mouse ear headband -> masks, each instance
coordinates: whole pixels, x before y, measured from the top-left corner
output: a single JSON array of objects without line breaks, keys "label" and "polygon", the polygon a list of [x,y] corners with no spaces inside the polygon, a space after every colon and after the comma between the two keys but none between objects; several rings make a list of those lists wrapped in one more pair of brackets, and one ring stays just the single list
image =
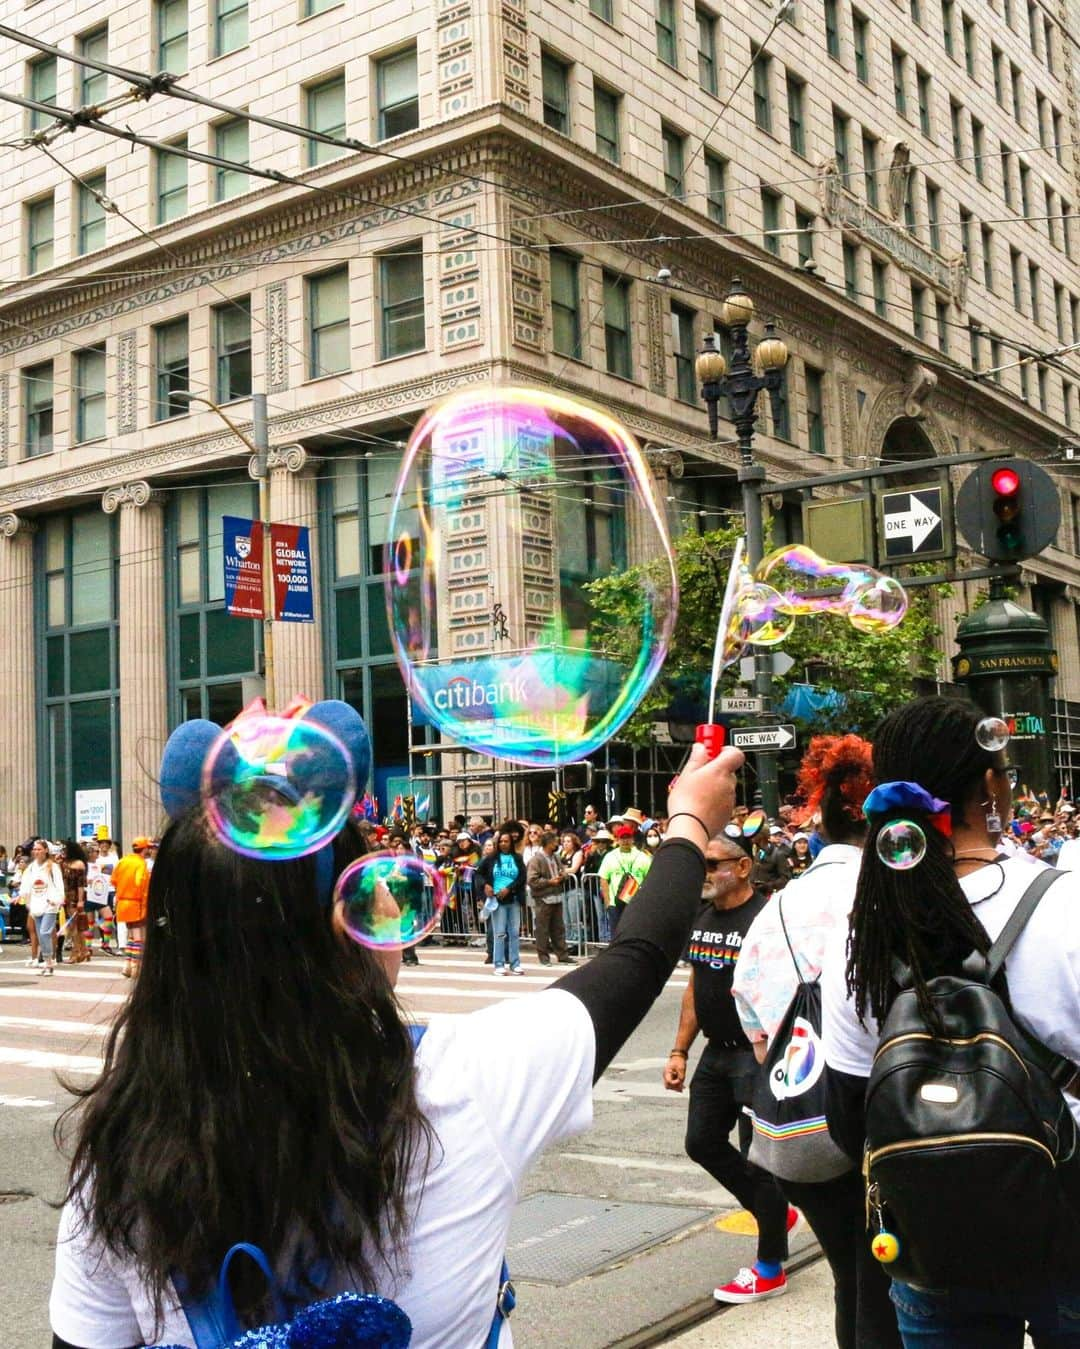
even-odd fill
[{"label": "mouse ear headband", "polygon": [[316,853],[320,893],[328,900],[333,880],[332,842],[349,816],[359,784],[366,784],[371,768],[371,742],[364,721],[351,705],[336,699],[317,703],[298,697],[281,714],[268,714],[261,698],[254,701],[224,728],[204,718],[182,723],[169,738],[163,754],[159,781],[162,803],[171,820],[201,802],[220,841],[240,853],[265,860],[283,860]]}]

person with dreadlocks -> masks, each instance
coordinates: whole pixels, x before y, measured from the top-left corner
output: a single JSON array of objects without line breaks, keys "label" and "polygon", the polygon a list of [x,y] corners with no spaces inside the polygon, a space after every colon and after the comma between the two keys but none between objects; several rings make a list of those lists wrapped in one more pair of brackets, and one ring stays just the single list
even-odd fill
[{"label": "person with dreadlocks", "polygon": [[[740,1020],[760,1062],[764,1062],[769,1044],[781,1029],[801,978],[811,985],[820,975],[831,934],[846,930],[857,881],[866,831],[863,803],[873,786],[870,743],[855,735],[813,737],[799,770],[798,787],[810,815],[820,815],[824,846],[806,870],[791,881],[755,919],[745,937],[734,977],[733,993]],[[843,1349],[899,1349],[900,1339],[895,1314],[888,1298],[889,1282],[862,1236],[864,1198],[858,1169],[854,1166],[836,1178],[814,1182],[779,1180],[787,1200],[804,1212],[825,1253],[834,1277],[836,1343]]]},{"label": "person with dreadlocks", "polygon": [[[854,1160],[861,1158],[865,1136],[864,1101],[882,1022],[895,995],[894,961],[908,966],[922,1017],[936,1025],[926,985],[932,977],[955,972],[973,949],[985,954],[1002,931],[1040,864],[1009,856],[999,844],[1012,812],[1006,749],[990,751],[979,745],[975,731],[984,714],[966,699],[928,697],[915,700],[889,713],[873,736],[873,768],[878,787],[866,803],[868,828],[848,933],[834,932],[822,975],[823,1026],[830,1132]],[[1069,1287],[1004,1291],[977,1287],[979,1244],[996,1240],[994,1232],[977,1232],[972,1245],[973,1288],[930,1292],[894,1280],[891,1293],[905,1346],[948,1346],[952,1349],[1021,1349],[1027,1323],[1037,1346],[1080,1345],[1080,1270]],[[1065,876],[1048,889],[1009,953],[1007,975],[1013,1017],[1020,1027],[1058,1055],[1080,1062],[1080,882]],[[876,850],[879,832],[900,818],[915,822],[926,837],[925,855],[911,870],[894,870],[881,863]],[[1071,1111],[1080,1120],[1080,1098],[1066,1096]]]}]

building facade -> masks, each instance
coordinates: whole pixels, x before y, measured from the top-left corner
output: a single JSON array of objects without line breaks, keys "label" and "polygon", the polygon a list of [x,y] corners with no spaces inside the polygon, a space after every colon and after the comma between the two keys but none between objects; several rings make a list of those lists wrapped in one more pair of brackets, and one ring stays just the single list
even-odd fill
[{"label": "building facade", "polygon": [[[163,69],[217,107],[160,92],[116,105],[129,81],[7,41],[0,92],[40,106],[5,105],[0,247],[0,603],[5,629],[6,728],[0,751],[0,840],[72,830],[75,791],[109,787],[123,836],[159,827],[154,771],[169,728],[193,714],[227,720],[259,685],[261,630],[223,613],[221,516],[256,514],[249,449],[200,398],[218,404],[249,435],[252,389],[269,395],[271,519],[311,526],[316,558],[316,623],[275,625],[277,695],[344,696],[368,717],[381,781],[408,772],[411,728],[385,619],[382,576],[387,506],[404,445],[421,411],[451,391],[497,381],[560,386],[611,411],[644,443],[674,530],[706,527],[739,504],[729,424],[711,442],[692,361],[737,275],[792,351],[780,418],[762,411],[757,448],[778,490],[770,499],[778,537],[795,537],[799,504],[782,483],[817,472],[971,450],[1055,458],[1080,419],[1080,359],[1058,350],[1080,342],[1080,118],[1066,8],[1055,0],[793,0],[780,19],[764,5],[734,10],[686,0],[421,0],[363,8],[312,0],[44,0],[7,13],[21,33],[145,76]],[[1025,565],[1026,597],[1049,618],[1060,656],[1061,725],[1080,725],[1067,704],[1080,701],[1080,479],[1071,459],[1060,458],[1063,523],[1056,545]],[[91,125],[53,135],[49,104],[68,110],[105,104],[105,120],[157,144],[126,145]],[[976,591],[962,585],[941,612],[947,634]],[[350,149],[289,134],[289,124],[354,140]],[[455,805],[492,805],[490,780]],[[243,166],[302,180],[268,182]],[[482,558],[472,582],[486,594]]]}]

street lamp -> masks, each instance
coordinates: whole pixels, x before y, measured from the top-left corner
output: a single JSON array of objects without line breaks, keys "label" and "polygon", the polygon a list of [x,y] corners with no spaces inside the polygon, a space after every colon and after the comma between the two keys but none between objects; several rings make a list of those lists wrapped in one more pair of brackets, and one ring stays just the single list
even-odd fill
[{"label": "street lamp", "polygon": [[219,405],[208,398],[185,391],[171,391],[169,396],[172,402],[200,403],[215,413],[241,442],[247,446],[254,456],[249,470],[257,481],[259,489],[259,516],[262,527],[262,580],[264,680],[266,705],[272,711],[275,707],[275,687],[273,641],[273,586],[269,491],[269,448],[266,394],[252,392],[252,435],[246,435]]},{"label": "street lamp", "polygon": [[[747,537],[747,562],[752,571],[762,559],[764,546],[761,485],[766,481],[765,468],[754,461],[753,442],[759,392],[766,390],[770,397],[774,423],[780,421],[788,348],[776,335],[774,323],[765,323],[765,334],[752,358],[749,343],[748,326],[754,315],[754,302],[735,278],[721,307],[721,320],[731,335],[732,349],[730,367],[716,345],[716,333],[707,333],[695,367],[708,413],[711,438],[717,440],[720,398],[727,397],[739,449],[738,481],[741,485]],[[758,756],[758,775],[763,805],[769,815],[777,814],[778,798],[775,756],[767,752]],[[755,650],[755,691],[762,700],[763,712],[769,714],[772,676],[771,652]]]}]

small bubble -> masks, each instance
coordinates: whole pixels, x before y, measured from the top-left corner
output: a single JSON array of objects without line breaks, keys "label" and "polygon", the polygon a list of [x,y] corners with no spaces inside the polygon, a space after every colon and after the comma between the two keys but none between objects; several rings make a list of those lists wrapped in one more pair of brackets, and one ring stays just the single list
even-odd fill
[{"label": "small bubble", "polygon": [[979,722],[975,731],[975,737],[979,746],[989,752],[994,752],[1004,749],[1010,740],[1010,729],[1007,723],[1000,717],[986,717]]},{"label": "small bubble", "polygon": [[913,821],[901,819],[892,822],[881,829],[876,839],[876,849],[878,857],[885,866],[896,871],[910,870],[921,862],[926,852],[926,837],[921,827]]}]

